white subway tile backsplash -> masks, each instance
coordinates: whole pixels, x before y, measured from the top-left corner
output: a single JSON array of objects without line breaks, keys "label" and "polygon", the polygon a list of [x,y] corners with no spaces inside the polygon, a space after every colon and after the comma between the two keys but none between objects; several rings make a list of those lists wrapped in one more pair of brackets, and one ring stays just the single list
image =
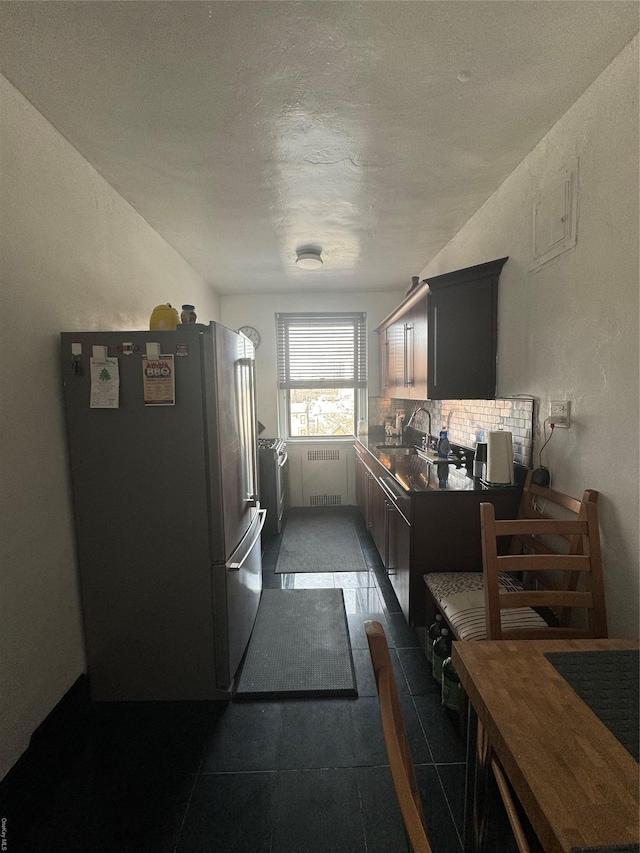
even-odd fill
[{"label": "white subway tile backsplash", "polygon": [[[447,427],[451,442],[473,448],[480,441],[486,440],[486,433],[500,429],[510,430],[513,434],[514,459],[521,464],[531,468],[533,459],[534,398],[503,398],[490,401],[483,400],[425,401],[401,401],[389,398],[371,397],[369,401],[369,425],[383,425],[386,417],[394,417],[398,413],[404,413],[406,422],[417,405],[423,406],[431,413],[432,433],[437,435],[443,425]],[[417,429],[427,432],[429,419],[421,412],[416,417],[414,425]]]}]

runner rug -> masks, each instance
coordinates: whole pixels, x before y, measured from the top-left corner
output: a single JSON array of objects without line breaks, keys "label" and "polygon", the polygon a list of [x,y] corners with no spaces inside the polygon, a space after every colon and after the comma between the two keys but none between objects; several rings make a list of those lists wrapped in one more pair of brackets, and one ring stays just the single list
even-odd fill
[{"label": "runner rug", "polygon": [[241,699],[262,698],[296,698],[314,696],[357,696],[356,682],[342,589],[266,590],[262,592],[260,604],[234,698]]},{"label": "runner rug", "polygon": [[327,512],[303,509],[302,511],[291,511],[287,518],[275,571],[277,573],[367,571],[367,565],[351,515],[344,512],[333,511]]}]

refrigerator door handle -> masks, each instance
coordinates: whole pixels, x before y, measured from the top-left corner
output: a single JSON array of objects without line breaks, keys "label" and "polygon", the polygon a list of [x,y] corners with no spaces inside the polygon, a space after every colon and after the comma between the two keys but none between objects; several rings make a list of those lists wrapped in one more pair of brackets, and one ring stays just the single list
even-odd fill
[{"label": "refrigerator door handle", "polygon": [[258,506],[259,498],[257,486],[257,417],[255,395],[255,361],[251,358],[238,358],[239,381],[241,392],[241,409],[240,414],[243,442],[244,458],[243,462],[246,491],[245,503],[252,507]]},{"label": "refrigerator door handle", "polygon": [[249,367],[250,387],[250,401],[249,412],[250,434],[250,446],[249,451],[250,461],[252,497],[256,502],[255,506],[259,500],[258,485],[257,416],[256,391],[255,393],[256,384],[255,363],[255,359],[250,359]]},{"label": "refrigerator door handle", "polygon": [[232,571],[239,571],[252,551],[259,539],[265,523],[267,511],[263,509],[258,510],[259,520],[259,524],[258,529],[250,545],[246,550],[242,559],[238,562],[231,562],[226,565],[227,570]]}]

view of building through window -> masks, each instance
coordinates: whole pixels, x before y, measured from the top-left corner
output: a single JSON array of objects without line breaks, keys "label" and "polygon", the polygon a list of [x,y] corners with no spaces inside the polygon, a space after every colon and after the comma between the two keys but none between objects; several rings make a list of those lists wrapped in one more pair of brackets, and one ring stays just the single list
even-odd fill
[{"label": "view of building through window", "polygon": [[290,418],[289,433],[290,437],[303,436],[337,436],[352,435],[355,431],[355,393],[353,388],[343,388],[341,389],[291,389],[289,393],[289,414]]}]

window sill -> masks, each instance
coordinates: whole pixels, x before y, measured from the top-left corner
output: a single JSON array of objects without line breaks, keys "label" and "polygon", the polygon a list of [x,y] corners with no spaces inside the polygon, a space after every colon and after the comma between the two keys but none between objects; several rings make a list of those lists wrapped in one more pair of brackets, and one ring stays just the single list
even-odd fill
[{"label": "window sill", "polygon": [[297,436],[284,439],[288,445],[293,445],[314,444],[319,443],[324,444],[328,443],[343,444],[352,444],[356,437],[355,434],[348,436],[339,436],[335,437],[327,436]]}]

